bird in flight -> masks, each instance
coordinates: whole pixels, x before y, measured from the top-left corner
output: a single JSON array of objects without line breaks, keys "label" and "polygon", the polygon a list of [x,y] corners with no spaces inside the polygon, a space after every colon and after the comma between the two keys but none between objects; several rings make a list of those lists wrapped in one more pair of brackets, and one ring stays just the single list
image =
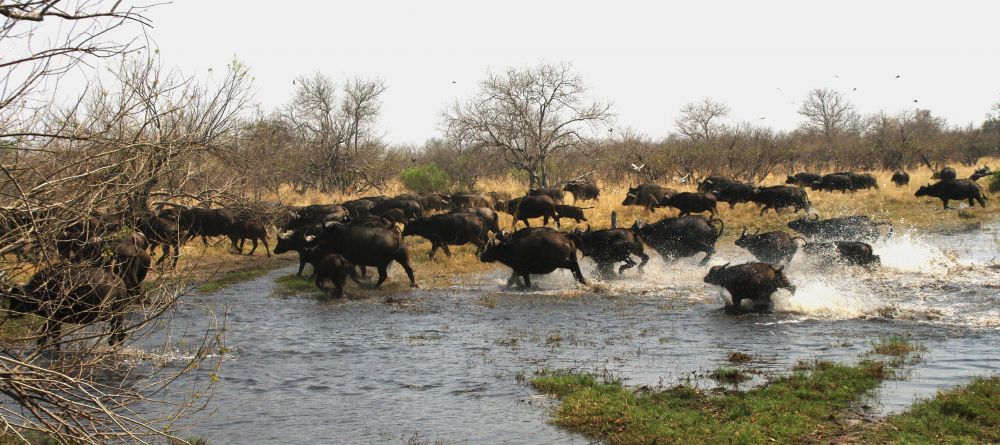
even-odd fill
[{"label": "bird in flight", "polygon": [[896,78],[901,78],[901,75],[896,75],[895,79]]},{"label": "bird in flight", "polygon": [[637,172],[641,171],[641,170],[645,165],[646,164],[642,164],[638,166],[635,165],[637,164],[631,163],[630,165],[633,170]]}]

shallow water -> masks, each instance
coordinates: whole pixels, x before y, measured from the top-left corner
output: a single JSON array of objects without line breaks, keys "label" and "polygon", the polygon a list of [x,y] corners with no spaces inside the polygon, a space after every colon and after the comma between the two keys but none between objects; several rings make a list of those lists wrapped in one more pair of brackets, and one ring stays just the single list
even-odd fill
[{"label": "shallow water", "polygon": [[[371,443],[421,441],[489,443],[589,443],[549,424],[551,401],[535,393],[522,379],[541,369],[571,369],[612,373],[632,385],[715,384],[703,375],[726,362],[727,353],[738,350],[756,357],[746,368],[779,374],[802,359],[856,360],[880,335],[908,334],[927,347],[906,380],[886,382],[874,401],[875,415],[896,412],[941,388],[963,383],[972,376],[993,373],[1000,363],[999,269],[993,266],[998,247],[996,227],[974,233],[941,235],[902,234],[874,246],[882,258],[883,270],[871,273],[855,268],[818,264],[798,256],[785,271],[799,290],[793,295],[781,290],[775,297],[776,314],[733,317],[722,312],[723,292],[701,282],[706,270],[691,259],[668,266],[655,257],[642,275],[630,270],[623,279],[596,283],[590,288],[577,287],[567,271],[538,280],[539,290],[526,293],[501,292],[507,271],[494,272],[457,288],[322,303],[311,297],[272,298],[273,279],[295,271],[288,268],[210,295],[190,297],[175,319],[175,334],[203,324],[203,312],[192,308],[205,303],[228,315],[226,343],[232,350],[225,362],[210,407],[216,411],[191,431],[213,443]],[[712,264],[744,261],[750,257],[730,245],[720,249]],[[592,264],[584,260],[584,273],[592,277]]]}]

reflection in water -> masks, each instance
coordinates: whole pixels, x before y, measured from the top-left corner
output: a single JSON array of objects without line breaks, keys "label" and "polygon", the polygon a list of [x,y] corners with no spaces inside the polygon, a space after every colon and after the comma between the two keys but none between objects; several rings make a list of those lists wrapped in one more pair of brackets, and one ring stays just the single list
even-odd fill
[{"label": "reflection in water", "polygon": [[[702,374],[723,364],[729,351],[741,351],[757,357],[750,367],[781,373],[800,359],[853,360],[881,335],[910,334],[929,348],[906,381],[888,382],[879,394],[879,412],[895,412],[911,404],[915,396],[930,396],[939,387],[957,384],[997,369],[996,349],[1000,346],[997,284],[1000,272],[991,266],[998,247],[992,230],[975,234],[922,236],[904,233],[875,246],[885,266],[878,272],[820,264],[798,256],[786,270],[799,291],[775,295],[777,314],[734,317],[722,313],[723,292],[700,281],[707,269],[690,260],[668,265],[655,258],[642,276],[633,273],[586,289],[575,285],[569,273],[558,272],[540,281],[541,290],[515,294],[499,290],[507,275],[502,270],[449,290],[408,292],[405,299],[358,299],[324,303],[305,297],[271,298],[274,278],[292,272],[290,268],[208,296],[191,297],[194,303],[211,304],[228,314],[227,345],[234,349],[224,366],[211,406],[217,411],[192,431],[214,443],[382,443],[408,439],[505,443],[588,443],[547,423],[550,403],[523,383],[538,369],[572,369],[615,373],[634,385],[670,385],[685,381],[704,386],[713,385]],[[746,253],[729,246],[721,249],[713,263],[748,261]],[[202,321],[180,315],[175,333]],[[593,277],[592,264],[585,260],[585,273]]]}]

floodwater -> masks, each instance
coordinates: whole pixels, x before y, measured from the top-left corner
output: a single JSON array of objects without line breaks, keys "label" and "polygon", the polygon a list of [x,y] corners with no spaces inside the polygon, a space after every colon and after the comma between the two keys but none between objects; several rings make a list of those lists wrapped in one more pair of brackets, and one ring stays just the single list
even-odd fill
[{"label": "floodwater", "polygon": [[[798,256],[785,271],[799,290],[794,295],[779,290],[775,314],[734,316],[722,313],[723,292],[702,282],[707,267],[697,266],[697,257],[666,266],[656,254],[642,275],[630,270],[625,277],[583,288],[564,270],[537,281],[540,290],[523,293],[502,291],[506,270],[482,276],[462,286],[443,290],[421,290],[390,296],[323,302],[313,296],[273,297],[274,278],[295,272],[291,267],[210,295],[188,297],[191,309],[182,308],[173,321],[177,338],[206,322],[198,305],[209,305],[227,316],[227,356],[206,417],[190,433],[216,443],[588,443],[587,439],[549,425],[553,402],[532,390],[526,382],[539,369],[573,369],[623,377],[628,385],[715,385],[704,374],[726,364],[727,353],[738,350],[756,357],[745,369],[782,373],[801,359],[857,360],[880,335],[908,334],[928,348],[909,369],[908,380],[886,382],[872,402],[875,415],[898,412],[918,398],[995,371],[1000,363],[1000,268],[994,265],[999,246],[996,226],[974,232],[948,235],[903,234],[875,245],[884,267],[873,273],[857,268],[817,264]],[[730,244],[721,247],[712,264],[749,260],[748,255]],[[593,264],[584,259],[584,273],[592,277]]]}]

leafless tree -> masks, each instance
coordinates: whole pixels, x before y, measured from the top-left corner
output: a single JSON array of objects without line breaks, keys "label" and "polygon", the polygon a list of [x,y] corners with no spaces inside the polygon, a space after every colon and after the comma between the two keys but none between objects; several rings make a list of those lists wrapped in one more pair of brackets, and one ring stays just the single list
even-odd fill
[{"label": "leafless tree", "polygon": [[858,117],[853,105],[849,103],[843,94],[827,88],[828,89],[815,89],[809,92],[798,111],[805,119],[799,126],[806,133],[822,135],[828,144],[834,142],[836,138],[858,124]]},{"label": "leafless tree", "polygon": [[324,191],[331,190],[346,191],[382,186],[386,180],[383,170],[386,145],[376,127],[381,111],[381,95],[387,90],[382,80],[350,79],[340,91],[332,79],[320,73],[311,76],[295,79],[296,90],[290,103],[282,110],[281,114],[298,148],[302,162],[296,182],[300,191],[312,186]]},{"label": "leafless tree", "polygon": [[[67,277],[80,277],[91,265],[66,261],[57,251],[70,226],[102,227],[101,237],[81,241],[101,244],[124,238],[137,217],[147,210],[151,194],[187,190],[202,194],[209,187],[224,189],[226,180],[204,175],[204,166],[235,146],[235,137],[250,99],[251,79],[245,67],[234,61],[224,75],[200,81],[162,68],[155,52],[142,50],[130,40],[123,44],[114,42],[129,25],[145,26],[144,8],[125,8],[121,2],[7,1],[0,3],[0,15],[6,17],[0,35],[1,68],[7,70],[0,104],[0,139],[5,152],[0,161],[0,294],[56,306],[73,304],[69,289],[86,282],[72,278],[45,295],[27,294],[17,286],[38,270],[68,270]],[[186,288],[182,274],[177,281],[158,280],[129,306],[102,305],[95,321],[65,326],[57,340],[37,342],[43,335],[35,328],[53,321],[32,316],[18,318],[7,308],[0,313],[0,327],[6,334],[0,341],[0,427],[7,438],[29,442],[32,432],[61,444],[178,440],[187,415],[203,407],[213,379],[205,377],[187,398],[162,399],[164,389],[185,373],[197,370],[211,375],[224,353],[221,321],[210,328],[181,363],[158,359],[147,352],[151,336],[160,330]],[[86,62],[95,57],[125,56],[108,79],[91,81],[75,102],[53,101],[52,87],[69,69],[87,67]],[[104,320],[122,318],[121,331],[130,335],[122,346],[105,347],[110,332]],[[18,51],[28,51],[27,55],[7,58]]]},{"label": "leafless tree", "polygon": [[461,146],[494,152],[507,163],[527,173],[530,178],[530,186],[547,186],[549,182],[547,163],[551,156],[563,150],[577,146],[592,133],[603,131],[612,117],[610,104],[586,98],[587,90],[581,78],[574,73],[569,64],[542,64],[536,67],[521,69],[512,68],[500,73],[490,73],[481,84],[477,94],[463,103],[455,102],[444,114],[444,125],[447,136]]},{"label": "leafless tree", "polygon": [[675,127],[678,132],[692,141],[703,141],[711,139],[717,135],[723,127],[722,119],[728,116],[730,109],[727,105],[705,97],[702,101],[689,103],[682,107],[680,114],[675,120]]}]

